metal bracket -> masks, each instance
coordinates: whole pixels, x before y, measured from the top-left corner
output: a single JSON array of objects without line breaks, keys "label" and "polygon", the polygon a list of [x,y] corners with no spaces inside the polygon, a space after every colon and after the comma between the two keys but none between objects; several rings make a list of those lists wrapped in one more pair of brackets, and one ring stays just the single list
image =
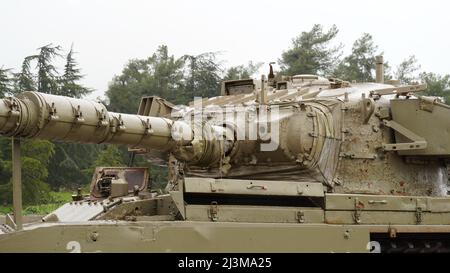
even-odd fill
[{"label": "metal bracket", "polygon": [[434,107],[438,101],[439,100],[435,97],[426,97],[423,96],[419,97],[419,108],[424,111],[431,112],[433,112],[434,108]]},{"label": "metal bracket", "polygon": [[4,135],[9,136],[14,135],[15,131],[19,128],[18,127],[20,116],[20,107],[18,103],[16,102],[14,98],[10,97],[9,96],[7,101],[6,99],[5,102],[9,108],[8,114],[9,116],[5,125],[2,129],[4,130],[3,133],[7,133]]},{"label": "metal bracket", "polygon": [[382,147],[385,151],[408,150],[415,150],[424,149],[427,147],[427,143],[424,138],[417,135],[408,129],[404,127],[398,123],[392,120],[383,120],[383,124],[388,127],[391,128],[407,138],[413,141],[408,143],[389,143],[391,144],[383,143]]},{"label": "metal bracket", "polygon": [[122,119],[122,117],[120,113],[117,119],[116,117],[113,121],[113,125],[111,129],[112,132],[114,133],[124,131],[126,128]]},{"label": "metal bracket", "polygon": [[267,187],[262,185],[249,185],[248,184],[247,189],[254,190],[267,190]]},{"label": "metal bracket", "polygon": [[210,184],[211,192],[216,192],[217,190],[216,184],[215,181],[211,181]]},{"label": "metal bracket", "polygon": [[355,204],[354,202],[355,209],[354,214],[354,220],[356,224],[360,224],[361,222],[361,218],[360,220],[361,215],[361,211],[363,207],[363,204],[358,200],[360,199],[356,198],[354,200]]},{"label": "metal bracket", "polygon": [[370,118],[373,114],[375,110],[375,104],[372,98],[365,98],[365,94],[363,92],[362,96],[361,103],[361,108],[362,118],[363,124],[367,124]]},{"label": "metal bracket", "polygon": [[305,216],[303,211],[298,211],[296,216],[296,220],[297,219],[299,223],[304,223],[305,221]]},{"label": "metal bracket", "polygon": [[75,110],[74,108],[75,112],[75,122],[78,123],[82,123],[86,120],[83,117],[83,116],[80,105],[79,104]]},{"label": "metal bracket", "polygon": [[397,229],[395,228],[389,227],[388,234],[389,232],[389,237],[392,238],[396,238],[397,236]]},{"label": "metal bracket", "polygon": [[210,207],[209,212],[209,216],[211,220],[215,222],[216,221],[218,220],[218,203],[216,201],[212,201]]},{"label": "metal bracket", "polygon": [[427,86],[427,84],[419,84],[415,85],[410,85],[398,87],[389,88],[381,89],[374,91],[370,91],[370,97],[375,97],[373,98],[377,99],[381,96],[386,95],[395,95],[399,96],[401,95],[406,96],[410,93],[418,92],[426,90]]},{"label": "metal bracket", "polygon": [[145,133],[146,135],[150,135],[153,134],[154,131],[153,130],[150,122],[148,118],[145,122],[143,122],[144,127],[145,129]]},{"label": "metal bracket", "polygon": [[49,112],[49,117],[47,118],[51,121],[54,120],[58,120],[59,118],[58,114],[57,116],[57,111],[55,105],[55,104],[56,103],[52,102]]},{"label": "metal bracket", "polygon": [[97,112],[99,121],[98,122],[98,127],[105,127],[109,125],[109,123],[106,117],[105,110],[103,109],[102,108],[100,112],[99,113],[97,109]]},{"label": "metal bracket", "polygon": [[18,104],[15,102],[13,97],[8,97],[8,100],[5,100],[10,109],[9,111],[9,115],[14,117],[18,117],[20,113],[20,108]]},{"label": "metal bracket", "polygon": [[343,152],[339,154],[339,157],[353,159],[371,159],[373,160],[377,158],[377,156],[376,154],[368,153],[357,152],[351,153]]},{"label": "metal bracket", "polygon": [[118,119],[117,131],[124,131],[126,128],[123,121],[122,116],[120,113]]}]

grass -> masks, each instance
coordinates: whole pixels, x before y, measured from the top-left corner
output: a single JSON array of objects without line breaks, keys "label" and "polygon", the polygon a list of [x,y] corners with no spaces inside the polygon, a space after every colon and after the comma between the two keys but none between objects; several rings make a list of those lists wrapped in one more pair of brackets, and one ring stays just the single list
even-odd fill
[{"label": "grass", "polygon": [[72,196],[73,192],[67,191],[64,191],[60,192],[50,192],[51,199],[56,203],[64,203],[69,202],[72,200]]},{"label": "grass", "polygon": [[[71,196],[73,192],[50,192],[51,202],[46,204],[28,205],[23,205],[23,214],[26,215],[35,214],[39,214],[43,215],[51,212],[59,207],[63,204],[72,200]],[[13,212],[12,206],[0,206],[0,214],[5,214]]]}]

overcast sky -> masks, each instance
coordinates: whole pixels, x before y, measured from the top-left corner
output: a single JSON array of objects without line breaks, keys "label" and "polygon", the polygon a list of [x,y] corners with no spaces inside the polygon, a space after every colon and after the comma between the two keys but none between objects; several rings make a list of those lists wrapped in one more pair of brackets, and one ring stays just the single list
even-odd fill
[{"label": "overcast sky", "polygon": [[0,5],[0,23],[2,27],[0,45],[0,68],[19,68],[24,56],[33,54],[38,47],[50,43],[61,46],[67,51],[74,42],[77,60],[86,76],[82,83],[97,90],[91,97],[95,97],[103,94],[113,76],[120,73],[124,65],[130,58],[143,58],[152,54],[159,44],[168,44],[169,52],[178,57],[184,54],[199,54],[204,52],[221,51],[220,58],[226,61],[225,66],[244,64],[250,61],[267,63],[278,60],[283,50],[288,48],[293,37],[319,23],[327,28],[335,23],[340,31],[336,39],[345,45],[345,54],[350,51],[352,43],[365,32],[372,34],[376,43],[385,54],[385,58],[393,67],[410,55],[415,54],[424,70],[444,74],[450,73],[450,1],[429,0],[425,1],[376,0],[368,1],[347,0],[335,1],[289,1],[275,0],[263,1],[225,0],[221,1],[205,0],[164,0],[156,1],[124,0],[28,0],[1,0]]}]

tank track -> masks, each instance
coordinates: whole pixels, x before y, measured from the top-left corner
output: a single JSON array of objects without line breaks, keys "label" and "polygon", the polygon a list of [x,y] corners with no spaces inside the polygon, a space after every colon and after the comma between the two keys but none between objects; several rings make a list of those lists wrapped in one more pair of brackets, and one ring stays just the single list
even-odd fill
[{"label": "tank track", "polygon": [[380,249],[375,250],[371,252],[392,253],[450,253],[450,233],[406,233],[402,234],[398,234],[395,238],[391,238],[386,234],[371,234],[371,242],[379,242]]}]

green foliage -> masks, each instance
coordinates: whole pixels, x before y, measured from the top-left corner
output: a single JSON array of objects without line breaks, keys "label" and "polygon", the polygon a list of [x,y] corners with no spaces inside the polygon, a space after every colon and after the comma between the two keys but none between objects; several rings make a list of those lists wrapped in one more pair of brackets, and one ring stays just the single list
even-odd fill
[{"label": "green foliage", "polygon": [[[93,161],[90,161],[90,165],[83,169],[82,172],[84,175],[86,182],[89,182],[94,172],[96,167],[116,167],[125,166],[125,154],[127,154],[127,149],[123,147],[119,148],[114,145],[100,145],[99,149],[96,150]],[[84,184],[89,184],[87,183],[78,183],[78,187]],[[75,188],[74,185],[70,188]]]},{"label": "green foliage", "polygon": [[403,84],[410,84],[417,80],[417,75],[413,75],[419,71],[421,66],[419,65],[417,60],[415,56],[413,55],[401,62],[397,69],[395,73],[396,79],[401,81],[400,82]]},{"label": "green foliage", "polygon": [[385,61],[384,66],[384,79],[385,81],[390,80],[391,80],[395,77],[393,77],[392,69],[388,61]]},{"label": "green foliage", "polygon": [[58,192],[52,191],[49,193],[50,197],[50,202],[56,204],[61,204],[72,201],[72,196],[73,192],[67,191],[62,191]]},{"label": "green foliage", "polygon": [[[50,186],[46,183],[48,175],[48,164],[50,159],[54,152],[54,146],[51,142],[44,140],[24,140],[22,146],[22,157],[21,155],[22,169],[23,199],[24,204],[35,204],[48,202],[49,200]],[[12,183],[11,179],[12,175],[12,169],[10,139],[2,138],[0,144],[1,150],[5,152],[1,155],[0,192],[1,199],[5,205],[12,202]]]},{"label": "green foliage", "polygon": [[156,190],[159,189],[164,190],[168,182],[168,172],[167,167],[158,166],[154,165],[150,165],[150,175],[152,184],[151,185],[152,190]]},{"label": "green foliage", "polygon": [[82,79],[83,75],[82,76],[80,70],[77,66],[79,65],[76,61],[73,56],[75,53],[73,50],[73,44],[70,50],[66,57],[66,63],[64,68],[64,72],[63,76],[59,80],[59,84],[60,86],[58,90],[57,94],[72,97],[79,98],[92,92],[92,90],[79,84],[78,81]]},{"label": "green foliage", "polygon": [[25,57],[22,63],[21,70],[19,73],[15,73],[14,76],[14,93],[17,94],[26,91],[34,91],[37,89],[35,79],[35,77],[31,71],[31,66],[30,62],[37,57],[34,56],[36,55],[33,55]]},{"label": "green foliage", "polygon": [[50,188],[46,181],[48,175],[48,171],[47,167],[38,160],[34,158],[24,157],[22,160],[22,166],[23,170],[22,174],[23,186],[23,195],[24,203],[33,204],[44,203],[48,201]]},{"label": "green foliage", "polygon": [[[28,205],[23,207],[22,213],[25,215],[45,215],[55,210],[63,204],[55,204],[51,203],[52,204],[50,204]],[[13,209],[12,206],[0,206],[0,215],[4,214],[13,213]]]},{"label": "green foliage", "polygon": [[306,74],[317,74],[324,75],[330,73],[333,69],[341,53],[341,45],[330,48],[330,44],[337,35],[338,31],[337,27],[334,24],[328,31],[324,32],[323,27],[319,24],[315,24],[311,30],[307,32],[303,32],[297,37],[292,40],[291,48],[283,52],[279,64],[281,65],[282,73],[287,75]]},{"label": "green foliage", "polygon": [[38,69],[37,76],[37,90],[44,93],[57,94],[58,87],[58,72],[53,64],[54,59],[57,57],[61,57],[60,50],[61,52],[61,46],[53,46],[52,43],[38,48],[39,54],[31,58],[37,60],[36,68]]},{"label": "green foliage", "polygon": [[102,145],[91,144],[69,143],[55,142],[55,153],[50,162],[49,167],[49,173],[48,182],[53,190],[74,189],[89,182],[93,169],[91,168],[98,154],[102,150]]},{"label": "green foliage", "polygon": [[[49,198],[48,203],[36,205],[28,205],[24,206],[23,211],[23,215],[28,215],[32,214],[43,215],[47,214],[55,210],[63,204],[71,201],[72,192],[49,192]],[[4,206],[0,205],[0,215],[3,214],[12,213],[13,209],[11,205]]]},{"label": "green foliage", "polygon": [[206,53],[195,56],[186,55],[180,58],[176,58],[172,55],[169,55],[167,46],[159,46],[155,53],[150,57],[146,59],[138,59],[130,60],[119,76],[115,76],[106,93],[109,100],[109,108],[113,111],[128,113],[136,113],[141,97],[145,96],[154,95],[164,98],[173,103],[178,104],[185,104],[193,99],[194,96],[210,97],[218,95],[222,69],[216,59],[216,53]]},{"label": "green foliage", "polygon": [[193,100],[196,97],[211,97],[219,95],[221,77],[222,69],[216,58],[216,53],[204,53],[196,56],[186,55],[181,58],[185,64],[184,69],[184,79],[180,84],[183,96],[183,100],[179,103],[186,103]]},{"label": "green foliage", "polygon": [[21,146],[22,156],[35,159],[45,166],[49,164],[49,161],[53,154],[54,156],[54,144],[46,140],[34,139],[36,140],[24,140]]},{"label": "green foliage", "polygon": [[159,166],[150,164],[145,158],[143,155],[136,155],[135,157],[133,166],[138,167],[145,167],[149,169],[151,184],[151,188],[154,189],[163,189],[166,187],[168,180],[168,171],[167,167],[163,166]]},{"label": "green foliage", "polygon": [[23,214],[26,215],[44,215],[48,214],[53,211],[60,207],[63,204],[55,203],[48,203],[44,204],[34,205],[25,206],[23,210]]},{"label": "green foliage", "polygon": [[175,103],[181,102],[183,95],[179,85],[183,76],[181,70],[184,63],[168,53],[167,46],[160,46],[154,54],[149,58],[140,60],[138,59],[130,60],[119,76],[115,76],[106,93],[109,100],[109,108],[113,111],[127,113],[136,113],[141,97],[151,95],[159,96]]},{"label": "green foliage", "polygon": [[111,145],[107,145],[104,150],[101,151],[98,155],[94,163],[94,166],[103,167],[107,166],[111,167],[115,167],[124,166],[123,159],[119,150],[117,146]]},{"label": "green foliage", "polygon": [[373,76],[375,68],[375,60],[376,52],[378,47],[374,43],[372,36],[368,33],[364,33],[359,39],[355,41],[353,45],[351,54],[343,59],[334,72],[334,75],[339,78],[350,81],[355,80],[359,82],[369,82],[374,80]]},{"label": "green foliage", "polygon": [[0,96],[3,97],[7,94],[13,93],[12,92],[13,88],[12,90],[13,79],[10,74],[11,69],[4,69],[2,66],[0,69]]},{"label": "green foliage", "polygon": [[259,63],[253,64],[253,62],[249,62],[246,66],[242,65],[231,67],[227,69],[224,77],[223,80],[235,80],[252,78],[253,75],[259,70],[263,63]]},{"label": "green foliage", "polygon": [[[77,82],[83,78],[81,74],[76,61],[73,56],[75,53],[72,46],[66,57],[66,63],[64,67],[64,71],[61,77],[54,64],[54,61],[58,58],[62,57],[61,53],[62,49],[60,46],[53,46],[52,43],[38,48],[37,54],[27,56],[22,63],[21,71],[14,74],[14,84],[13,93],[17,94],[24,91],[36,91],[53,94],[79,98],[93,91]],[[33,73],[32,66],[33,62],[35,65],[36,73]]]},{"label": "green foliage", "polygon": [[444,101],[446,104],[450,104],[450,75],[446,75],[442,76],[434,73],[428,72],[430,73],[424,72],[420,74],[420,79],[427,84],[427,90],[423,92],[423,95],[441,97]]}]

